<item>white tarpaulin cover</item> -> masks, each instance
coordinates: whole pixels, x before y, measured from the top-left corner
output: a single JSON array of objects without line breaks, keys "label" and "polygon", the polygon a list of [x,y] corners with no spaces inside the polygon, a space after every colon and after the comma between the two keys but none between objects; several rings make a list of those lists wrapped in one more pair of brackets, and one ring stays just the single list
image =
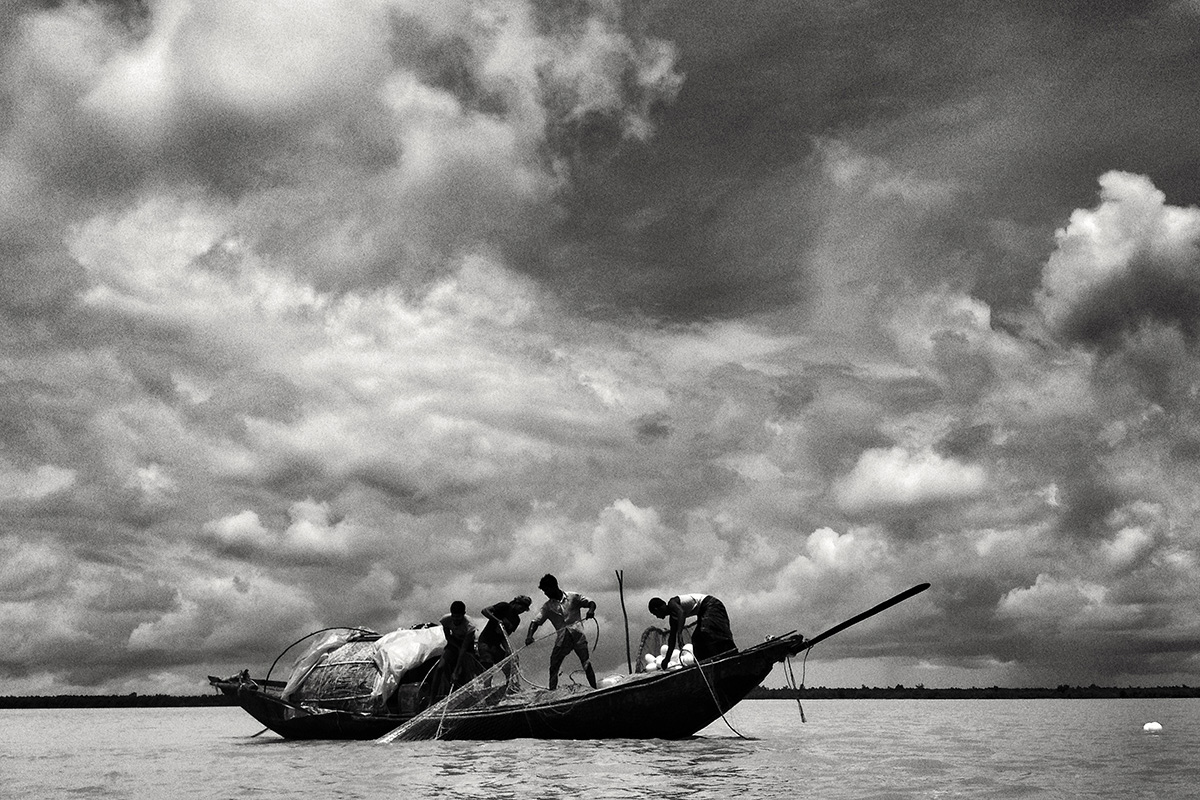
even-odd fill
[{"label": "white tarpaulin cover", "polygon": [[439,626],[419,629],[401,629],[385,635],[377,642],[376,657],[379,665],[381,678],[375,696],[379,703],[384,702],[395,689],[405,671],[423,663],[428,659],[441,654],[446,643],[443,629]]}]

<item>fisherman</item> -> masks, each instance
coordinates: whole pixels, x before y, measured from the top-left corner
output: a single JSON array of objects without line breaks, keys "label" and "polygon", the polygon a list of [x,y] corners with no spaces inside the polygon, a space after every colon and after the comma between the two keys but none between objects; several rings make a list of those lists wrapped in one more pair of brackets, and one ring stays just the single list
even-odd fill
[{"label": "fisherman", "polygon": [[[518,595],[508,602],[502,601],[483,609],[480,613],[488,620],[478,637],[477,650],[480,667],[485,670],[495,665],[512,653],[507,636],[516,631],[520,623],[520,615],[531,609],[532,599],[524,595]],[[505,664],[502,669],[507,679],[512,680],[511,664]]]},{"label": "fisherman", "polygon": [[673,596],[667,602],[656,596],[648,602],[649,612],[660,619],[670,617],[670,627],[666,652],[663,659],[664,668],[668,665],[684,628],[688,616],[696,617],[696,627],[691,638],[694,655],[697,661],[702,661],[726,652],[738,650],[733,640],[726,608],[719,599],[709,594],[695,593]]},{"label": "fisherman", "polygon": [[476,672],[475,652],[476,626],[465,614],[465,602],[456,599],[450,606],[450,613],[443,616],[440,621],[446,640],[441,660],[442,677],[449,685],[450,689],[461,686],[473,678]]},{"label": "fisherman", "polygon": [[557,689],[559,670],[568,653],[574,651],[581,661],[588,681],[592,688],[597,688],[595,673],[590,661],[587,639],[583,629],[580,610],[587,608],[586,619],[594,619],[596,603],[579,593],[563,591],[554,575],[546,574],[541,578],[538,587],[548,598],[530,622],[525,644],[530,645],[534,640],[534,631],[548,619],[557,631],[555,643],[550,656],[549,677],[549,689]]}]

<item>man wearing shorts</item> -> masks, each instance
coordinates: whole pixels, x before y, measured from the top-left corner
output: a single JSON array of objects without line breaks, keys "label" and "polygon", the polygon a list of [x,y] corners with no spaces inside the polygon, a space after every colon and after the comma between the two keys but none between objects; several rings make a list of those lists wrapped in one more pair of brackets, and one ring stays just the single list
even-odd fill
[{"label": "man wearing shorts", "polygon": [[450,613],[443,616],[440,621],[446,640],[441,660],[442,675],[448,691],[469,682],[477,672],[477,663],[475,659],[476,639],[476,626],[465,614],[465,603],[457,599],[450,605]]},{"label": "man wearing shorts", "polygon": [[[531,608],[532,600],[528,596],[520,595],[507,602],[499,602],[483,609],[481,613],[488,621],[478,637],[477,644],[478,659],[481,667],[486,670],[498,663],[511,654],[507,636],[516,630],[520,622],[520,614],[527,612]],[[505,664],[503,671],[507,679],[511,681],[512,675],[511,664]]]},{"label": "man wearing shorts", "polygon": [[549,676],[549,689],[557,688],[559,670],[568,653],[575,652],[582,664],[589,683],[593,689],[597,687],[595,673],[590,661],[587,639],[584,633],[580,613],[582,609],[587,609],[585,619],[593,619],[597,603],[578,593],[562,591],[554,575],[545,574],[539,583],[539,588],[548,598],[530,623],[525,643],[529,646],[534,640],[534,631],[548,619],[557,631],[557,635],[550,659]]}]

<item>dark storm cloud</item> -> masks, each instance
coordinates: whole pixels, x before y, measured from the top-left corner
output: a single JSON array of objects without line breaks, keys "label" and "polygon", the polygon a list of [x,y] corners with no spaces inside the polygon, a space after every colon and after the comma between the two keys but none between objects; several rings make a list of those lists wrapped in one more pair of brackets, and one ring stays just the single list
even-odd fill
[{"label": "dark storm cloud", "polygon": [[1098,288],[1080,302],[1062,324],[1062,331],[1067,338],[1109,352],[1118,349],[1134,334],[1144,327],[1153,324],[1177,327],[1189,344],[1195,343],[1200,321],[1200,253],[1193,252],[1173,261],[1146,255],[1133,258],[1123,273]]},{"label": "dark storm cloud", "polygon": [[[1036,287],[1055,224],[1089,197],[1081,188],[1112,167],[1145,173],[1182,204],[1200,199],[1200,185],[1188,178],[1199,154],[1190,133],[1199,78],[1191,67],[1198,17],[1185,3],[1078,5],[963,3],[760,3],[749,9],[721,2],[663,4],[652,29],[678,45],[685,82],[675,102],[660,109],[657,136],[577,167],[561,233],[567,241],[546,278],[587,302],[615,295],[651,314],[674,318],[705,318],[814,302],[815,249],[838,207],[818,159],[820,142],[833,139],[956,188],[956,202],[922,219],[899,216],[878,278],[964,285],[998,308],[1021,306]],[[874,227],[895,211],[878,205],[864,209]]]},{"label": "dark storm cloud", "polygon": [[983,424],[960,427],[953,430],[940,440],[937,447],[940,452],[952,457],[971,457],[980,453],[992,442],[994,431],[992,426]]},{"label": "dark storm cloud", "polygon": [[1109,517],[1123,503],[1120,494],[1109,482],[1106,476],[1088,468],[1089,462],[1083,459],[1079,463],[1081,468],[1066,474],[1066,478],[1060,487],[1059,501],[1063,507],[1063,512],[1059,517],[1060,529],[1071,535],[1086,538],[1098,538],[1110,533],[1105,524]]}]

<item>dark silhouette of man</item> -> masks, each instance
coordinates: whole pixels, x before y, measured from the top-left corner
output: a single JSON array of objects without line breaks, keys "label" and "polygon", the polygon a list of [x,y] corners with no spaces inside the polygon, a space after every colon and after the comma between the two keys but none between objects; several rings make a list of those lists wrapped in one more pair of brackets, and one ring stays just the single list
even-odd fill
[{"label": "dark silhouette of man", "polygon": [[[548,619],[557,631],[555,643],[550,656],[549,677],[549,689],[557,688],[559,670],[568,653],[575,651],[581,662],[591,688],[597,688],[595,673],[590,661],[587,638],[583,631],[582,619],[593,619],[597,603],[578,593],[565,591],[560,588],[555,576],[546,573],[539,582],[539,588],[548,598],[530,623],[525,643],[530,645],[534,639],[534,631]],[[580,611],[587,608],[586,616],[581,619]]]},{"label": "dark silhouette of man", "polygon": [[691,638],[694,656],[699,662],[738,648],[732,638],[728,616],[723,603],[712,595],[696,593],[673,596],[667,602],[658,597],[651,598],[648,605],[650,613],[661,619],[669,617],[670,626],[666,652],[663,662],[664,668],[668,664],[689,616],[695,616],[697,623]]}]

